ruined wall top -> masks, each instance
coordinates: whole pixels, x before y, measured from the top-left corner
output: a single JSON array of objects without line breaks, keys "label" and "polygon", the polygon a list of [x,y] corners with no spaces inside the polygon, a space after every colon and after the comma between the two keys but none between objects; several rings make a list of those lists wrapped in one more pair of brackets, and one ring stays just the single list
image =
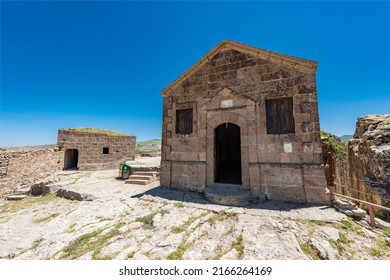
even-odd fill
[{"label": "ruined wall top", "polygon": [[69,128],[67,129],[62,129],[58,130],[58,134],[77,135],[89,136],[90,135],[100,136],[119,137],[128,137],[135,138],[135,136],[124,134],[124,133],[112,130],[99,129],[91,128]]}]

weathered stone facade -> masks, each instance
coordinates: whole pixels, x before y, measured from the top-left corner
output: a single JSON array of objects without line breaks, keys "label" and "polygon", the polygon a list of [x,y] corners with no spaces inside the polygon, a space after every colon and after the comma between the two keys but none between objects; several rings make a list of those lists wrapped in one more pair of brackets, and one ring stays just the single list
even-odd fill
[{"label": "weathered stone facade", "polygon": [[59,151],[58,146],[50,147],[30,148],[26,147],[22,148],[6,149],[0,149],[0,198],[7,194],[11,194],[17,189],[28,187],[35,182],[43,179],[57,171],[61,170],[64,152]]},{"label": "weathered stone facade", "polygon": [[386,189],[386,184],[390,182],[390,114],[385,114],[381,115],[371,115],[358,118],[356,126],[356,130],[352,140],[349,141],[349,169],[351,182],[350,191],[352,196],[363,200],[390,207],[390,193]]},{"label": "weathered stone facade", "polygon": [[121,162],[134,159],[135,155],[136,137],[134,136],[111,135],[102,133],[95,133],[80,131],[72,129],[58,130],[58,145],[61,151],[64,151],[64,163],[63,168],[66,169],[93,170],[117,168]]},{"label": "weathered stone facade", "polygon": [[[166,187],[181,188],[202,192],[206,186],[225,182],[218,173],[228,176],[221,168],[224,158],[230,158],[239,163],[238,167],[229,166],[238,176],[237,183],[244,189],[249,189],[255,198],[328,204],[329,200],[324,191],[326,186],[322,157],[316,87],[316,62],[288,56],[230,41],[226,41],[219,44],[163,91],[163,112],[161,178],[161,185]],[[288,133],[270,133],[268,116],[272,119],[272,111],[270,115],[266,103],[273,100],[287,100],[279,98],[287,98],[292,101],[292,118],[286,117],[284,109],[278,112],[286,123],[293,122]],[[192,112],[191,127],[190,133],[178,133],[178,113],[181,109]],[[230,134],[219,134],[224,128],[239,131],[239,140],[228,139]]]}]

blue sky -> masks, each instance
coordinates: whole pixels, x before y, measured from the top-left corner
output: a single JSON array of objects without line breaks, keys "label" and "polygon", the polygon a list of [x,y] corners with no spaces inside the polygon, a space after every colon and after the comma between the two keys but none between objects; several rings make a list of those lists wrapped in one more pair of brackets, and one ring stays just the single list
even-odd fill
[{"label": "blue sky", "polygon": [[1,67],[0,146],[38,145],[56,143],[57,129],[72,127],[95,127],[116,130],[136,135],[138,140],[161,138],[162,97],[159,92],[221,41],[229,39],[255,46],[318,61],[317,81],[321,128],[337,135],[353,134],[357,117],[369,114],[390,113],[390,82],[388,66],[390,62],[389,52],[390,48],[390,2],[151,2],[80,2],[74,1],[58,2],[43,1],[35,2],[1,1]]}]

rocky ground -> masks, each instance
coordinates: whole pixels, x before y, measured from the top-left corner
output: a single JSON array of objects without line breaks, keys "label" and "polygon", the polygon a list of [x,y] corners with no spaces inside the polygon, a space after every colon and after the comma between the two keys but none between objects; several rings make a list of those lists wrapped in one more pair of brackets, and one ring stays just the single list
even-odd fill
[{"label": "rocky ground", "polygon": [[131,185],[117,179],[118,174],[117,170],[89,172],[71,171],[57,173],[51,186],[61,187],[65,189],[92,195],[95,199],[91,201],[68,200],[52,194],[35,197],[31,196],[19,201],[0,201],[0,258],[10,259],[390,259],[390,230],[371,229],[365,220],[355,221],[329,207],[321,206],[310,206],[291,203],[261,202],[245,207],[232,207],[210,204],[199,194],[160,188],[158,181],[146,186]]}]

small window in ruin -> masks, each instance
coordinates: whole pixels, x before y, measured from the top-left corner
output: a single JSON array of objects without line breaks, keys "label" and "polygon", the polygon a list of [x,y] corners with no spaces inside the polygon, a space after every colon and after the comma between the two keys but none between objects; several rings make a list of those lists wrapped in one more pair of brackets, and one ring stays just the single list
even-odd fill
[{"label": "small window in ruin", "polygon": [[266,100],[266,114],[267,130],[267,134],[286,134],[295,132],[295,128],[293,112],[293,101],[292,97],[288,97],[290,98],[286,98]]},{"label": "small window in ruin", "polygon": [[185,109],[183,110],[177,110],[176,113],[176,133],[179,134],[191,134],[193,131],[193,110],[191,109]]},{"label": "small window in ruin", "polygon": [[103,154],[109,154],[109,147],[103,147]]}]

